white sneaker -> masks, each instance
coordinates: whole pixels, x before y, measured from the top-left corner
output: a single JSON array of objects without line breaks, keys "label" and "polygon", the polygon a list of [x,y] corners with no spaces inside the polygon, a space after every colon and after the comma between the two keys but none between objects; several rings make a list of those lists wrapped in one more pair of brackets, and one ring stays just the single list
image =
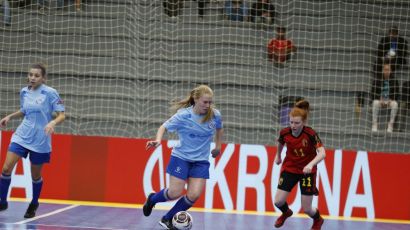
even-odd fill
[{"label": "white sneaker", "polygon": [[378,127],[377,123],[373,123],[372,126],[371,132],[372,131],[373,132],[377,132],[378,130],[378,129],[377,125]]},{"label": "white sneaker", "polygon": [[393,123],[388,122],[390,123],[388,123],[387,131],[388,133],[392,133],[393,131]]}]

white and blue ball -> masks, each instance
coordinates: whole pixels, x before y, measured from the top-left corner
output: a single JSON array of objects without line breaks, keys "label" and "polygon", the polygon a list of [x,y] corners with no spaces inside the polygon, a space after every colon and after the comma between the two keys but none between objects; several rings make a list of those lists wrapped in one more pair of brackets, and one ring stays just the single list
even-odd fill
[{"label": "white and blue ball", "polygon": [[192,228],[193,223],[193,219],[191,215],[188,212],[184,211],[180,211],[173,216],[172,223],[175,228],[179,230],[188,230]]}]

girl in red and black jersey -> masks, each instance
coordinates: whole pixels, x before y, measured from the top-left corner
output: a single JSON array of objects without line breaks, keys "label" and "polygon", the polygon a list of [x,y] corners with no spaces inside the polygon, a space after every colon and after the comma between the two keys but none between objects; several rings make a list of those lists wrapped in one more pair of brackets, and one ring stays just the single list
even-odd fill
[{"label": "girl in red and black jersey", "polygon": [[305,213],[309,215],[314,221],[311,229],[320,229],[324,221],[320,215],[318,209],[312,207],[313,195],[318,195],[318,191],[316,187],[316,178],[317,164],[325,158],[325,150],[321,141],[316,132],[310,127],[306,126],[308,112],[309,110],[309,102],[305,100],[298,102],[289,114],[290,120],[290,126],[285,128],[280,131],[278,151],[275,157],[275,163],[279,165],[282,163],[281,153],[284,146],[287,146],[286,156],[283,162],[277,192],[275,196],[275,206],[282,210],[282,215],[275,221],[275,227],[279,228],[284,224],[285,220],[293,214],[286,201],[289,194],[295,185],[299,182],[300,189],[302,194],[301,199],[302,207]]}]

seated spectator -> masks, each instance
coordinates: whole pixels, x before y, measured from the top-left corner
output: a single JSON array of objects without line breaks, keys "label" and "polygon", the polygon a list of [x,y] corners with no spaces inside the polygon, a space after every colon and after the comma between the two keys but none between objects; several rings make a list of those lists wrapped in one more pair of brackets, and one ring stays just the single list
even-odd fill
[{"label": "seated spectator", "polygon": [[225,3],[225,12],[227,19],[234,21],[247,21],[248,19],[248,8],[245,1],[243,0],[227,0]]},{"label": "seated spectator", "polygon": [[163,3],[164,11],[169,17],[174,18],[180,15],[181,11],[183,7],[183,0],[164,0]]},{"label": "seated spectator", "polygon": [[277,33],[276,38],[270,40],[267,47],[268,55],[268,59],[273,62],[278,64],[282,64],[289,60],[291,58],[291,54],[292,54],[296,52],[296,48],[291,40],[287,39],[286,38],[285,33],[286,35],[286,28],[282,27],[277,27],[276,30]]},{"label": "seated spectator", "polygon": [[399,36],[399,31],[397,27],[393,25],[388,32],[388,36],[382,37],[378,45],[377,54],[377,61],[375,69],[379,68],[385,58],[389,59],[392,66],[392,70],[393,72],[398,68],[406,64],[406,59],[408,52],[408,43],[403,37]]},{"label": "seated spectator", "polygon": [[385,61],[382,67],[382,71],[377,72],[372,84],[371,95],[373,101],[372,106],[372,132],[378,132],[378,117],[379,111],[381,107],[385,107],[391,109],[389,123],[388,121],[387,132],[393,132],[393,127],[394,123],[398,110],[398,102],[397,102],[399,95],[399,86],[398,82],[394,78],[390,62]]},{"label": "seated spectator", "polygon": [[251,21],[254,22],[260,22],[268,24],[273,24],[275,15],[275,9],[274,5],[269,1],[271,0],[257,0],[259,1],[253,3],[252,5],[251,14]]}]

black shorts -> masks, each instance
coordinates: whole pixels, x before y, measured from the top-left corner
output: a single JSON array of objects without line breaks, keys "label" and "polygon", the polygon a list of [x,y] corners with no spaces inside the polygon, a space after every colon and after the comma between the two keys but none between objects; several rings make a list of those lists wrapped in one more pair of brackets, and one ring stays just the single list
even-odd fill
[{"label": "black shorts", "polygon": [[291,191],[295,185],[299,182],[300,189],[302,195],[319,195],[318,190],[316,186],[316,173],[310,174],[296,174],[283,171],[280,175],[278,186],[278,189],[285,190],[283,191],[291,192]]}]

